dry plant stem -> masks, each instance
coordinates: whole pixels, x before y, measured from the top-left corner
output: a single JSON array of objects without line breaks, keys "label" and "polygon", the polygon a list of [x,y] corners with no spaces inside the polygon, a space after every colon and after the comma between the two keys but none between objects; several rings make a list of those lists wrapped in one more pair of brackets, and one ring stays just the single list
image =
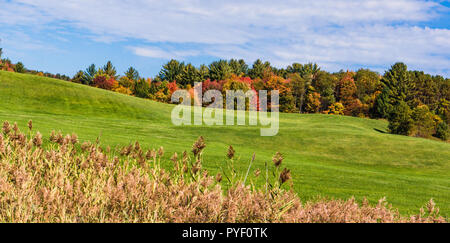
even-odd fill
[{"label": "dry plant stem", "polygon": [[[170,162],[176,164],[173,170],[166,170],[161,167],[161,163],[166,163],[163,157],[164,149],[150,150],[145,154],[138,143],[110,152],[101,148],[99,142],[95,143],[85,142],[78,146],[78,139],[75,134],[64,136],[60,133],[53,132],[50,139],[51,143],[43,145],[41,133],[37,133],[32,137],[25,136],[17,127],[5,122],[0,135],[0,222],[110,222],[176,222],[199,223],[258,223],[281,222],[306,223],[377,223],[403,222],[424,223],[447,222],[444,218],[440,217],[438,209],[432,200],[416,215],[404,217],[382,200],[376,205],[371,205],[365,200],[361,205],[352,198],[348,200],[323,200],[302,203],[298,195],[292,191],[269,185],[269,167],[266,162],[266,185],[265,190],[244,185],[243,181],[234,181],[226,190],[201,167],[202,160],[201,153],[205,146],[203,138],[196,142],[192,158],[186,153]],[[289,170],[284,169],[283,180],[290,180]],[[116,152],[121,155],[113,156]],[[272,178],[278,181],[279,177]]]},{"label": "dry plant stem", "polygon": [[256,153],[254,153],[252,157],[252,159],[250,163],[247,171],[246,174],[243,184],[245,185],[250,171],[252,165],[255,159]]}]

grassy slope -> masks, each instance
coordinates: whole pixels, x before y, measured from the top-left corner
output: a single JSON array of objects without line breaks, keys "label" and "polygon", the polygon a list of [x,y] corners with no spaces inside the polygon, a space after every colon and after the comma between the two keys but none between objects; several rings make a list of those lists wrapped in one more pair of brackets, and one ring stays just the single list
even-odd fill
[{"label": "grassy slope", "polygon": [[435,200],[445,216],[450,216],[450,144],[436,141],[385,134],[387,124],[383,121],[336,116],[285,114],[280,114],[280,134],[275,137],[259,137],[259,127],[174,127],[170,119],[171,106],[76,84],[35,76],[0,72],[0,120],[17,121],[23,129],[30,118],[34,121],[35,128],[46,135],[52,130],[60,130],[66,133],[76,132],[82,140],[94,140],[101,134],[101,143],[112,146],[125,145],[137,140],[146,148],[164,146],[168,158],[172,152],[180,152],[189,149],[195,139],[201,135],[205,137],[207,143],[205,167],[215,172],[225,160],[227,145],[233,145],[241,159],[239,165],[240,169],[245,170],[252,153],[257,152],[255,167],[263,168],[264,161],[270,161],[274,152],[279,151],[285,155],[284,165],[292,170],[294,178],[294,187],[303,199],[311,199],[319,195],[337,198],[347,198],[354,195],[359,200],[366,196],[372,203],[385,196],[389,202],[400,209],[402,213],[417,213],[417,209],[431,198]]}]

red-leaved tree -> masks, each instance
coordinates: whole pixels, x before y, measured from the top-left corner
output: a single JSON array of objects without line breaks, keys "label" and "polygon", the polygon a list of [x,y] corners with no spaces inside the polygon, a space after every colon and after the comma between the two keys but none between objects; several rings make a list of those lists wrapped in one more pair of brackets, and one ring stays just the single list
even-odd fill
[{"label": "red-leaved tree", "polygon": [[98,75],[100,76],[95,77],[93,81],[94,86],[99,88],[108,90],[112,90],[114,86],[116,86],[117,81],[114,80],[114,78],[107,78],[109,77],[102,75]]}]

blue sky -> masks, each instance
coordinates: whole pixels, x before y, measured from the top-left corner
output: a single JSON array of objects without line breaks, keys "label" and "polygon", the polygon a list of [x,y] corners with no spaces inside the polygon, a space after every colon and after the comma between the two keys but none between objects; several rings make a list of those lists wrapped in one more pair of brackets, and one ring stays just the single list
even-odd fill
[{"label": "blue sky", "polygon": [[102,65],[110,59],[121,73],[131,66],[137,68],[143,76],[151,77],[157,74],[164,63],[173,58],[198,65],[220,59],[243,58],[250,64],[258,58],[269,61],[275,66],[283,67],[295,62],[316,62],[324,69],[330,71],[364,68],[370,68],[382,72],[398,61],[404,61],[410,68],[450,77],[450,1],[400,0],[321,0],[307,1],[279,0],[275,1],[257,0],[238,1],[234,0],[166,0],[162,1],[146,0],[16,0],[0,0],[0,37],[5,56],[15,61],[21,61],[29,68],[70,75],[81,69],[85,69],[90,64]]}]

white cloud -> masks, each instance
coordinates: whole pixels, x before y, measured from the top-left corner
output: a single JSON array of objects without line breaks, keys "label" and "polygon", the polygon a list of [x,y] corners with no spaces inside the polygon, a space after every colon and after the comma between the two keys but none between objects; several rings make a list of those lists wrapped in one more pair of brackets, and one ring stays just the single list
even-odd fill
[{"label": "white cloud", "polygon": [[345,67],[349,65],[387,66],[397,61],[405,61],[411,66],[446,75],[450,75],[450,38],[449,29],[437,29],[414,27],[420,22],[434,20],[442,6],[435,2],[423,0],[324,0],[306,1],[230,0],[226,1],[212,0],[111,0],[107,1],[75,0],[26,0],[10,1],[0,0],[0,23],[12,25],[37,26],[41,28],[49,28],[56,24],[89,31],[87,35],[96,41],[109,42],[133,39],[147,41],[149,45],[128,47],[136,55],[164,59],[211,55],[221,58],[243,58],[250,61],[260,57],[279,65],[284,65],[294,61],[313,61],[330,68]]},{"label": "white cloud", "polygon": [[133,53],[139,56],[154,58],[169,59],[183,59],[187,57],[198,56],[199,52],[194,50],[188,51],[181,51],[177,50],[167,51],[157,47],[136,47],[130,46],[129,49],[133,51]]}]

